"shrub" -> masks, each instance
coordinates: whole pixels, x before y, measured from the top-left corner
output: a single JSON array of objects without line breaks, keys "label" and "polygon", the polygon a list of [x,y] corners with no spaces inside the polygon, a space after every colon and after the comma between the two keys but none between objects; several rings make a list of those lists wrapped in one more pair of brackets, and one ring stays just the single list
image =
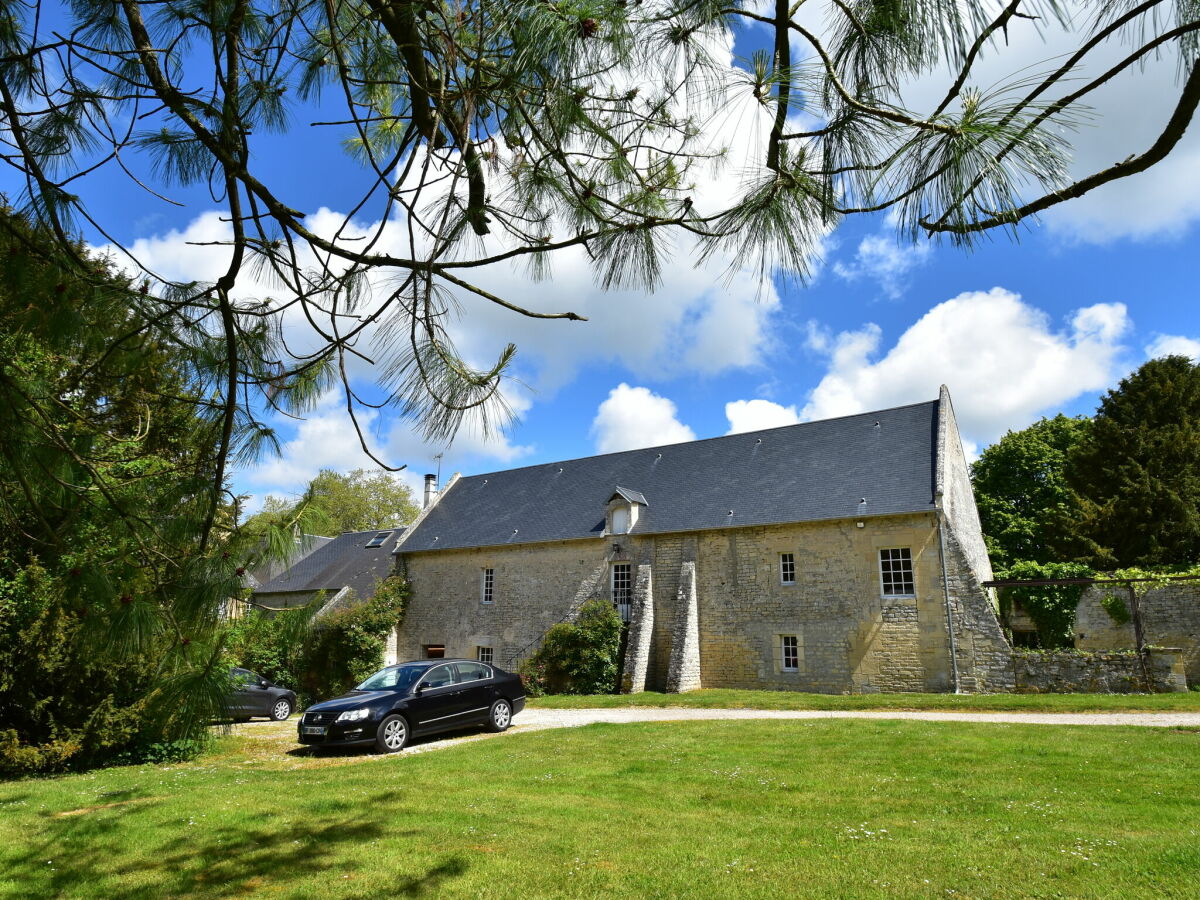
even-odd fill
[{"label": "shrub", "polygon": [[393,576],[380,583],[373,597],[364,603],[352,603],[340,607],[314,622],[300,650],[297,675],[298,690],[304,705],[345,693],[381,667],[388,637],[402,620],[409,596],[408,584],[401,578]]},{"label": "shrub", "polygon": [[294,690],[298,689],[301,654],[307,629],[315,611],[320,608],[321,603],[319,599],[308,606],[276,612],[268,610],[254,609],[227,626],[225,643],[228,665],[247,668],[281,686]]},{"label": "shrub", "polygon": [[577,621],[557,623],[547,631],[542,646],[522,668],[528,685],[531,681],[548,693],[583,694],[613,693],[617,685],[622,623],[613,606],[604,600],[593,600],[582,606]]},{"label": "shrub", "polygon": [[372,599],[361,603],[351,598],[320,618],[313,618],[324,603],[321,597],[306,607],[276,612],[261,610],[251,612],[228,626],[226,640],[227,663],[248,668],[280,685],[296,691],[302,707],[346,692],[381,667],[389,635],[402,621],[409,595],[406,581],[394,575],[379,583]]},{"label": "shrub", "polygon": [[50,774],[121,761],[140,762],[171,728],[163,728],[152,707],[153,656],[134,656],[119,662],[95,651],[94,638],[85,631],[86,615],[72,606],[58,581],[35,563],[0,579],[0,746],[0,776]]},{"label": "shrub", "polygon": [[546,668],[545,663],[539,661],[535,655],[522,662],[518,674],[521,679],[526,695],[534,698],[543,696],[547,693]]}]

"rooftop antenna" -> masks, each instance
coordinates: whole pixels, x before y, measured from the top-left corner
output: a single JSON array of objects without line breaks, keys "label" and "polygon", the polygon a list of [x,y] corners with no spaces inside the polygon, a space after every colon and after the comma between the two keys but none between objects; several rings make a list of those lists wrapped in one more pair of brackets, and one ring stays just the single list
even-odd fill
[{"label": "rooftop antenna", "polygon": [[440,477],[440,473],[443,456],[443,452],[440,452],[434,456],[433,459],[437,460],[437,483],[440,489],[441,482]]}]

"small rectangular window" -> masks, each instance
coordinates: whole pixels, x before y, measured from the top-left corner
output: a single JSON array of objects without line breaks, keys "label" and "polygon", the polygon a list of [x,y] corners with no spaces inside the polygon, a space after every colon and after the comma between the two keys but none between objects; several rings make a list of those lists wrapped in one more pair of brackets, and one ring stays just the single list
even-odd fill
[{"label": "small rectangular window", "polygon": [[798,637],[794,635],[783,635],[781,638],[781,669],[785,672],[794,672],[798,671]]},{"label": "small rectangular window", "polygon": [[781,584],[786,585],[795,584],[795,562],[794,553],[780,553],[780,578]]},{"label": "small rectangular window", "polygon": [[907,548],[895,548],[879,550],[881,585],[882,596],[914,596],[915,590],[911,550]]},{"label": "small rectangular window", "polygon": [[426,659],[445,658],[445,645],[424,645],[423,649]]},{"label": "small rectangular window", "polygon": [[489,665],[493,663],[493,648],[489,646],[477,646],[477,660],[482,663],[489,664]]},{"label": "small rectangular window", "polygon": [[494,602],[494,569],[490,568],[485,568],[482,573],[481,592],[481,602],[485,604],[490,604]]},{"label": "small rectangular window", "polygon": [[623,622],[629,622],[632,599],[632,576],[630,563],[615,563],[612,567],[611,584],[612,601]]}]

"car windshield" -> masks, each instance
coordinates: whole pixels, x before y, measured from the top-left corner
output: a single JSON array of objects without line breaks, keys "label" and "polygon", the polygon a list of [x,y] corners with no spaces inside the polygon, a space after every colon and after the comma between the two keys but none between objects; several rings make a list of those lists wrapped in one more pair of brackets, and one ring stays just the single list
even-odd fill
[{"label": "car windshield", "polygon": [[380,690],[392,690],[405,691],[411,688],[426,667],[421,665],[404,665],[384,669],[376,673],[357,686],[357,690],[369,691]]}]

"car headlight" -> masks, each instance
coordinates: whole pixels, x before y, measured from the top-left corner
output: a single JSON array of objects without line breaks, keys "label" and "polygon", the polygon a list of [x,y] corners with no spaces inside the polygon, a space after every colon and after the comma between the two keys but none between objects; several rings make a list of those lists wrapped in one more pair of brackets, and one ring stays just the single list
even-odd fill
[{"label": "car headlight", "polygon": [[342,712],[338,717],[336,723],[349,722],[353,722],[362,720],[368,717],[370,713],[370,709],[360,709]]}]

